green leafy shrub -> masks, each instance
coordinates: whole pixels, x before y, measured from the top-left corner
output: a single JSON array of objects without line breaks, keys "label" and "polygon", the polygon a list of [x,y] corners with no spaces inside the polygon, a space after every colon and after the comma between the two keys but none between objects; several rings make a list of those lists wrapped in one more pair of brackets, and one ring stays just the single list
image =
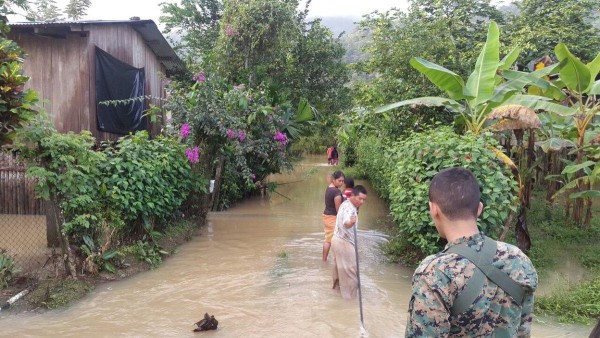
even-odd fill
[{"label": "green leafy shrub", "polygon": [[[192,179],[192,172],[183,146],[176,138],[160,136],[150,140],[146,131],[120,139],[116,145],[105,145],[104,151],[93,150],[95,141],[90,132],[60,134],[41,119],[22,129],[19,134],[19,142],[27,146],[22,146],[22,154],[30,160],[29,174],[37,178],[37,194],[57,204],[56,220],[64,239],[81,248],[81,252],[86,256],[84,261],[85,269],[92,274],[102,269],[113,272],[117,251],[113,250],[115,243],[122,242],[128,243],[139,238],[155,238],[158,233],[154,228],[156,219],[164,219],[172,214],[180,206],[190,191],[201,191],[209,184],[200,177]],[[118,241],[112,241],[113,236],[121,236]]]},{"label": "green leafy shrub", "polygon": [[382,139],[374,136],[369,136],[360,140],[357,149],[357,156],[358,158],[356,167],[361,176],[368,177],[371,183],[383,199],[389,202],[389,188],[391,187],[391,183],[389,180],[389,171],[393,165],[387,162],[389,155],[388,151],[389,147],[384,143]]},{"label": "green leafy shrub", "polygon": [[122,248],[121,252],[125,254],[132,254],[137,260],[148,263],[153,269],[162,263],[162,257],[168,255],[169,253],[163,250],[157,243],[138,240],[132,245]]},{"label": "green leafy shrub", "polygon": [[8,283],[19,270],[16,266],[13,259],[3,250],[0,250],[0,289],[2,289],[8,285]]},{"label": "green leafy shrub", "polygon": [[116,146],[105,149],[106,161],[102,164],[103,182],[109,205],[114,209],[118,209],[125,219],[133,221],[144,219],[164,218],[170,215],[179,207],[196,184],[208,183],[201,180],[192,181],[190,165],[185,155],[185,147],[173,138],[160,136],[155,139],[149,139],[147,132],[143,131],[130,136],[121,138]]},{"label": "green leafy shrub", "polygon": [[510,211],[515,208],[516,192],[516,184],[507,168],[498,162],[496,157],[489,147],[497,147],[497,142],[489,136],[457,135],[449,126],[437,129],[413,134],[406,139],[397,142],[389,147],[385,146],[383,140],[368,138],[359,145],[359,164],[369,175],[375,186],[389,201],[392,216],[400,231],[400,236],[405,236],[409,243],[419,248],[426,254],[434,253],[440,250],[444,242],[439,236],[429,214],[428,201],[429,182],[440,170],[451,167],[460,166],[471,170],[479,182],[484,210],[478,221],[479,228],[492,237],[497,236]]},{"label": "green leafy shrub", "polygon": [[61,230],[65,233],[78,232],[85,232],[98,226],[101,220],[102,201],[100,163],[104,162],[105,158],[104,154],[93,150],[94,139],[89,131],[83,131],[79,134],[69,133],[63,134],[53,131],[49,132],[43,131],[38,134],[34,130],[29,135],[36,135],[33,139],[38,145],[37,149],[29,154],[30,158],[40,160],[36,164],[29,167],[28,174],[37,178],[36,190],[39,196],[45,199],[55,201],[60,208],[64,223]]}]

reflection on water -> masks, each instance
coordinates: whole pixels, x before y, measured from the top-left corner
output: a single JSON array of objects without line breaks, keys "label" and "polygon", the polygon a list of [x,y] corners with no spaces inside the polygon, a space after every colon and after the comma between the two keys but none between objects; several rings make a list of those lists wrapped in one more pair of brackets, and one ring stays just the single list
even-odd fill
[{"label": "reflection on water", "polygon": [[[313,158],[302,163],[294,173],[276,176],[272,179],[280,183],[277,192],[268,198],[257,197],[243,202],[224,212],[210,214],[201,236],[182,246],[177,254],[170,258],[158,270],[146,272],[123,281],[100,285],[95,291],[70,308],[41,314],[0,315],[0,337],[79,337],[85,335],[96,337],[181,337],[189,336],[250,337],[354,337],[360,336],[360,321],[358,301],[345,301],[331,289],[331,265],[320,262],[323,237],[321,218],[326,173],[332,169],[317,162],[320,158]],[[386,205],[372,192],[360,212],[359,251],[361,263],[361,279],[366,337],[403,337],[412,270],[385,262],[377,245],[387,240],[383,230],[389,224]],[[534,337],[586,337],[591,328],[542,323],[534,323]],[[215,315],[219,322],[219,331],[193,334],[194,323],[202,318],[205,312]]]}]

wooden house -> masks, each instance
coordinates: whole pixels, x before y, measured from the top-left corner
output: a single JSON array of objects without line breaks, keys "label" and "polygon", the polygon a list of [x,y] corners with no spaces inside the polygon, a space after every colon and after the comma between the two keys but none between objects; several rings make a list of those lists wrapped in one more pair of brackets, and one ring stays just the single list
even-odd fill
[{"label": "wooden house", "polygon": [[[109,91],[119,90],[121,96],[112,99],[135,97],[140,94],[156,97],[164,97],[164,78],[184,68],[183,64],[152,20],[141,20],[134,18],[127,21],[34,22],[10,23],[11,30],[9,37],[20,45],[27,54],[24,65],[24,73],[31,78],[26,87],[32,88],[38,92],[45,110],[51,116],[55,126],[59,132],[90,130],[98,140],[113,140],[130,131],[152,128],[146,118],[140,119],[132,130],[127,130],[127,126],[116,131],[105,127],[103,122],[98,122],[102,112],[107,106],[98,104],[102,87]],[[135,71],[136,86],[135,91],[127,93],[127,85],[122,86],[121,71],[114,69],[100,78],[98,71],[99,54],[110,60],[114,58],[118,65]],[[141,116],[139,112],[147,109],[147,102],[138,112],[137,118]],[[101,85],[105,80],[113,82]],[[122,114],[114,111],[107,114]]]}]

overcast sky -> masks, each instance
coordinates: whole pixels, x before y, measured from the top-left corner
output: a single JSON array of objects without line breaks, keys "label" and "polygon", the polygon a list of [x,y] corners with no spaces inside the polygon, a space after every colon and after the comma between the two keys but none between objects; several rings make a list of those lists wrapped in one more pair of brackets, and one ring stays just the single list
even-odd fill
[{"label": "overcast sky", "polygon": [[[126,20],[133,16],[138,16],[142,19],[151,19],[158,23],[161,13],[159,4],[163,2],[176,2],[173,0],[92,0],[92,4],[85,19],[94,20]],[[393,7],[407,9],[408,0],[312,0],[310,7],[310,12],[312,17],[338,16],[349,16],[358,17],[376,10],[381,11],[385,11]],[[63,9],[68,0],[57,0],[57,4]],[[24,21],[24,18],[15,18],[10,21]]]}]

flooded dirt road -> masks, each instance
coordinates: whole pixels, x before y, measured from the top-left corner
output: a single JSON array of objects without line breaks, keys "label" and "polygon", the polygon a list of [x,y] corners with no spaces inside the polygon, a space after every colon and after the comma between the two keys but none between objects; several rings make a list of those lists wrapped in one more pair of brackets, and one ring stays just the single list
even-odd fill
[{"label": "flooded dirt road", "polygon": [[[211,213],[201,235],[183,246],[158,269],[140,274],[126,280],[101,285],[86,297],[67,309],[51,311],[43,314],[0,314],[0,337],[327,337],[360,337],[360,323],[358,301],[344,301],[331,287],[331,265],[321,263],[323,235],[321,220],[326,173],[333,169],[320,163],[321,158],[310,158],[299,165],[294,173],[276,176],[271,179],[280,183],[276,193],[267,198],[256,197],[240,203],[224,212]],[[367,337],[403,337],[410,291],[410,279],[413,271],[385,261],[378,244],[384,241],[388,210],[384,203],[371,191],[359,217],[359,246],[365,327]],[[586,337],[592,329],[581,326],[557,324],[548,319],[538,319],[533,328],[533,337]],[[218,331],[196,333],[192,332],[195,322],[201,319],[205,312],[215,315],[219,322]]]}]

